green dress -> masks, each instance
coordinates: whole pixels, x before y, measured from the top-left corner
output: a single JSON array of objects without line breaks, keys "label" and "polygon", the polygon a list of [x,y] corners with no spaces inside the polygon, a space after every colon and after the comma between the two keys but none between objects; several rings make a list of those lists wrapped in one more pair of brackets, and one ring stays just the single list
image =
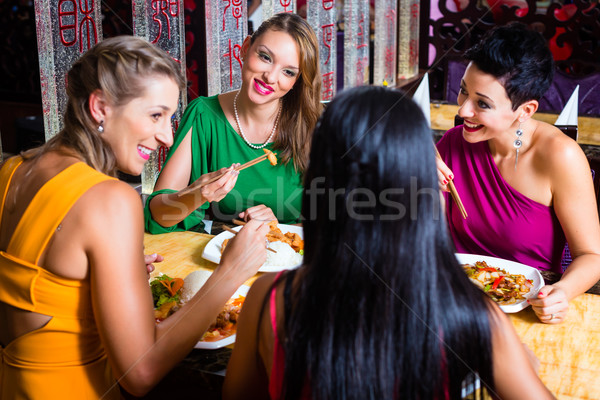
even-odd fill
[{"label": "green dress", "polygon": [[[166,160],[165,166],[191,127],[192,164],[190,184],[202,175],[236,163],[244,163],[264,154],[263,150],[251,148],[237,133],[227,120],[219,103],[217,95],[209,97],[200,97],[190,102],[183,116]],[[263,204],[272,209],[280,223],[288,224],[299,222],[303,187],[301,174],[295,170],[292,159],[286,164],[271,165],[267,160],[241,171],[235,186],[226,197],[211,207],[211,212],[216,220],[227,221],[238,217],[239,213],[255,205]],[[205,213],[210,203],[204,204],[179,223],[171,227],[165,228],[153,220],[149,208],[150,201],[156,194],[177,192],[170,189],[165,189],[152,193],[147,199],[144,211],[146,231],[153,234],[187,230],[196,231],[203,231]],[[271,143],[264,148],[274,150]]]}]

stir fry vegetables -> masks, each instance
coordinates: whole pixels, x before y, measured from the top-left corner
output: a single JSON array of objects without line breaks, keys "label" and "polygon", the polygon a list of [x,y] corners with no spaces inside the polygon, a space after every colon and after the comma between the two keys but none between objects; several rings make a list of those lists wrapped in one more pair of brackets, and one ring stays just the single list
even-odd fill
[{"label": "stir fry vegetables", "polygon": [[180,291],[183,286],[183,280],[180,278],[172,278],[164,274],[159,276],[150,283],[155,309],[155,319],[159,320],[159,321],[164,319],[173,312],[174,312],[179,300]]},{"label": "stir fry vegetables", "polygon": [[477,286],[489,295],[495,301],[501,305],[507,305],[514,304],[518,301],[523,300],[533,286],[532,280],[528,279],[522,274],[511,274],[504,270],[499,268],[490,267],[485,261],[479,261],[474,264],[464,264],[463,268],[470,280]]}]

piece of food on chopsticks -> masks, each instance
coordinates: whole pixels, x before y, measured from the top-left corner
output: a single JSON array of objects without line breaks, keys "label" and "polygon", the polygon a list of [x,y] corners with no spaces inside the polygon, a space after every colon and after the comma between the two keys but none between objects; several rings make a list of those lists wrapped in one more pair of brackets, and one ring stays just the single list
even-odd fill
[{"label": "piece of food on chopsticks", "polygon": [[276,154],[271,151],[267,149],[263,149],[267,156],[267,158],[271,164],[273,166],[277,165],[277,161]]},{"label": "piece of food on chopsticks", "polygon": [[510,305],[523,300],[530,291],[533,286],[532,280],[527,278],[521,274],[512,274],[502,269],[489,266],[485,261],[478,261],[474,264],[465,264],[462,266],[467,275],[472,282],[481,289],[496,302],[500,305]]},{"label": "piece of food on chopsticks", "polygon": [[181,291],[184,284],[184,281],[180,278],[172,278],[165,274],[161,274],[150,282],[150,285],[155,309],[154,313],[156,321],[160,321],[166,318],[176,310],[179,304]]}]

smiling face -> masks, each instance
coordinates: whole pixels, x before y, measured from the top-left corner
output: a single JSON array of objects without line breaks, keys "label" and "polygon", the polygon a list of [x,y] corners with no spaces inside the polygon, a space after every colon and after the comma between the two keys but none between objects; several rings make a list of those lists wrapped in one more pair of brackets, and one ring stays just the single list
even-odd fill
[{"label": "smiling face", "polygon": [[149,158],[151,153],[160,146],[170,146],[173,141],[171,118],[175,112],[178,104],[179,90],[177,85],[171,78],[164,76],[152,76],[147,78],[145,91],[142,95],[119,107],[107,107],[104,124],[104,133],[101,134],[103,139],[108,142],[115,154],[119,170],[132,175],[140,175],[144,165]]},{"label": "smiling face", "polygon": [[282,98],[295,84],[300,73],[299,65],[299,50],[296,42],[288,33],[281,31],[267,30],[265,33],[256,38],[252,44],[247,38],[242,50],[244,61],[242,72],[243,85],[242,92],[246,92],[250,100],[258,105]]},{"label": "smiling face", "polygon": [[514,137],[514,130],[518,123],[517,119],[522,113],[522,106],[513,111],[511,102],[507,95],[504,87],[494,76],[482,72],[474,63],[470,63],[467,68],[463,77],[457,101],[459,106],[458,115],[464,119],[463,135],[466,141],[473,143],[499,137],[509,132]]}]

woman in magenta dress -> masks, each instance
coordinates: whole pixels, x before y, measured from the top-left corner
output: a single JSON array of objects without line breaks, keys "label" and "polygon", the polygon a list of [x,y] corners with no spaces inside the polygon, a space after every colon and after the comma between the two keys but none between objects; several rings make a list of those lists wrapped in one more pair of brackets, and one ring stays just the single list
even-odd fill
[{"label": "woman in magenta dress", "polygon": [[541,288],[537,298],[529,300],[541,322],[556,323],[564,321],[570,300],[589,289],[600,279],[600,228],[590,168],[583,152],[576,142],[551,125],[531,118],[538,108],[538,101],[552,82],[554,67],[552,56],[543,37],[519,23],[493,29],[480,43],[469,50],[465,56],[470,62],[461,81],[458,115],[464,119],[464,123],[448,131],[437,145],[444,162],[438,162],[440,180],[444,187],[452,179],[469,215],[465,220],[451,200],[447,201],[447,215],[452,236],[458,252],[487,255],[515,261],[543,270],[561,272],[561,258],[566,241],[574,259],[558,283]]}]

